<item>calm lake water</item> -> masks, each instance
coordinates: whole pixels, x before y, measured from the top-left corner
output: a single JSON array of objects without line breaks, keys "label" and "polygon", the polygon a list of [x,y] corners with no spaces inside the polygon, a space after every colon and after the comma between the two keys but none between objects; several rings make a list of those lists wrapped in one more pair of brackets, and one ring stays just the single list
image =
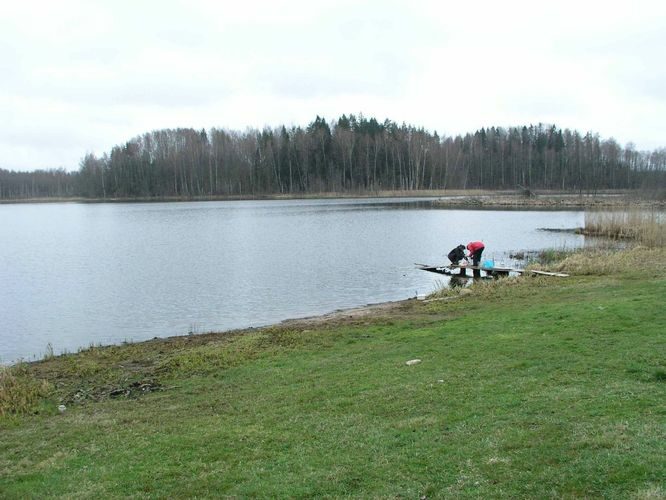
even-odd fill
[{"label": "calm lake water", "polygon": [[486,244],[486,256],[510,264],[509,251],[582,246],[585,239],[579,235],[541,231],[537,228],[571,228],[584,225],[584,211],[485,211],[432,209],[424,200],[375,199],[371,200],[308,200],[121,204],[30,204],[0,205],[0,363],[43,356],[49,343],[57,353],[95,345],[263,325],[371,303],[403,299],[436,290],[447,278],[415,269],[414,263],[442,264],[448,251],[458,244],[481,238]]}]

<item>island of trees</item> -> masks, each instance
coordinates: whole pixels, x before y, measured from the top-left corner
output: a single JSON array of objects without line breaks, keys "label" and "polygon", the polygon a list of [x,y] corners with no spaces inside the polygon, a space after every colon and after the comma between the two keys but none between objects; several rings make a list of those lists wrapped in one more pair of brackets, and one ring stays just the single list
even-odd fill
[{"label": "island of trees", "polygon": [[298,126],[247,130],[243,132],[214,128],[207,131],[187,128],[157,130],[138,136],[102,155],[87,154],[81,161],[79,171],[69,173],[63,169],[17,172],[0,169],[0,199],[65,198],[117,199],[150,198],[194,198],[236,196],[258,196],[279,194],[346,193],[455,189],[515,189],[518,185],[531,189],[566,190],[588,193],[608,189],[663,189],[666,184],[666,148],[639,152],[631,143],[622,148],[614,139],[601,139],[597,134],[574,131],[541,124],[510,128],[492,127],[457,136],[443,136],[409,125],[351,115],[329,122],[318,116],[305,128]]}]

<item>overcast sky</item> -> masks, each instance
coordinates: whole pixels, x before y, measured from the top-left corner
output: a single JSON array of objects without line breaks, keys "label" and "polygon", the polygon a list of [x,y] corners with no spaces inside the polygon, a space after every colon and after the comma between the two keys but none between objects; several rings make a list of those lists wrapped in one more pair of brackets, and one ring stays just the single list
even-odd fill
[{"label": "overcast sky", "polygon": [[615,138],[623,147],[631,140],[641,150],[666,146],[666,8],[665,0],[597,1],[395,1],[236,0],[82,1],[75,0],[41,1],[22,0],[4,3],[0,15],[0,168],[19,170],[62,167],[74,171],[87,151],[99,155],[137,135],[153,130],[178,127],[244,129],[282,125],[306,125],[319,115],[329,120],[351,113],[412,124],[445,135],[472,132],[481,127],[546,123]]}]

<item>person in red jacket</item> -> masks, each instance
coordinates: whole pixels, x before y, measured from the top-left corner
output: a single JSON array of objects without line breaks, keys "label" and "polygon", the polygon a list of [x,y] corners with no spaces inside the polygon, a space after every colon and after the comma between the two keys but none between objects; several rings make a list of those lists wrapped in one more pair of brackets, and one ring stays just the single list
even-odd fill
[{"label": "person in red jacket", "polygon": [[472,259],[472,266],[478,266],[481,260],[481,256],[485,247],[482,241],[475,241],[467,244],[467,249],[469,253],[468,257]]}]

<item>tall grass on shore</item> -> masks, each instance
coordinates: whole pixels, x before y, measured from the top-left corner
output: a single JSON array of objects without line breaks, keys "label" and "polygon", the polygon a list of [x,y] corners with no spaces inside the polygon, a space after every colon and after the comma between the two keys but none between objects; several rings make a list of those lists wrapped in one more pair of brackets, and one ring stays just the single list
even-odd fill
[{"label": "tall grass on shore", "polygon": [[552,262],[546,266],[547,271],[564,272],[574,275],[582,276],[587,275],[593,276],[623,275],[640,272],[645,273],[664,272],[664,248],[649,248],[642,246],[636,246],[624,251],[617,251],[605,249],[584,249],[573,251],[557,262]]},{"label": "tall grass on shore", "polygon": [[45,380],[38,379],[31,374],[27,368],[20,364],[12,367],[6,367],[0,366],[0,416],[26,414],[35,412],[45,398],[51,394],[52,390],[51,384]]},{"label": "tall grass on shore", "polygon": [[666,220],[661,212],[629,211],[627,212],[593,212],[585,214],[585,226],[582,231],[583,235],[598,236],[619,240],[632,240],[646,247],[653,248],[666,246]]}]

